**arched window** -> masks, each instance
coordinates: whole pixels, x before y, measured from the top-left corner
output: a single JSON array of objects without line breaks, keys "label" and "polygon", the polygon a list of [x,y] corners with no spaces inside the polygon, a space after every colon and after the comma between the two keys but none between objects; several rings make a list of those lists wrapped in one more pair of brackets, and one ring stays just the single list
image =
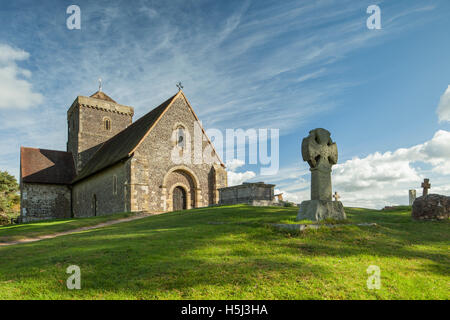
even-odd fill
[{"label": "arched window", "polygon": [[104,129],[108,131],[112,130],[111,129],[111,120],[108,118],[104,118]]},{"label": "arched window", "polygon": [[186,139],[185,128],[181,126],[180,125],[177,129],[177,146],[181,148],[184,148],[186,145]]}]

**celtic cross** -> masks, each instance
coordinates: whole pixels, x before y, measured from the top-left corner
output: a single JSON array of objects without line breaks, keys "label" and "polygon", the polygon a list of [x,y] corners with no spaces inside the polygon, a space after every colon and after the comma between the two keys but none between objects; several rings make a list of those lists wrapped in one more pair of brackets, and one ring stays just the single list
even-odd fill
[{"label": "celtic cross", "polygon": [[432,188],[431,187],[431,184],[429,183],[429,179],[424,179],[424,181],[421,185],[423,189],[423,196],[427,196],[428,194],[428,189]]},{"label": "celtic cross", "polygon": [[303,139],[302,144],[302,156],[304,161],[307,161],[310,166],[311,176],[311,200],[323,200],[332,201],[331,167],[336,164],[338,160],[338,152],[336,143],[332,141],[330,132],[321,128],[310,131],[309,136]]}]

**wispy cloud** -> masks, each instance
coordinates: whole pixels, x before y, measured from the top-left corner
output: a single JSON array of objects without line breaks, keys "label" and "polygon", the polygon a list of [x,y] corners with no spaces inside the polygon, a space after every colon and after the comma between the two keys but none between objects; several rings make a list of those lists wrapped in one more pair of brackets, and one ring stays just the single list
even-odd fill
[{"label": "wispy cloud", "polygon": [[450,84],[440,99],[437,110],[438,117],[440,122],[449,121],[450,121]]},{"label": "wispy cloud", "polygon": [[[19,10],[12,16],[3,15],[5,22],[12,30],[2,31],[17,35],[13,39],[15,62],[27,62],[26,67],[18,67],[0,82],[1,90],[7,90],[11,77],[30,85],[27,91],[34,95],[30,110],[13,114],[0,109],[1,124],[0,133],[4,143],[15,146],[0,152],[0,165],[13,167],[18,158],[19,144],[65,150],[66,111],[77,95],[89,95],[96,91],[98,76],[104,79],[104,91],[120,103],[135,107],[136,119],[174,93],[176,81],[182,81],[187,95],[206,128],[280,128],[280,136],[291,133],[315,115],[340,107],[335,98],[343,89],[357,85],[358,81],[336,81],[336,63],[360,49],[378,44],[393,38],[397,29],[405,28],[400,16],[390,22],[394,27],[382,32],[371,32],[365,28],[365,3],[357,4],[351,0],[335,1],[252,1],[208,2],[207,8],[204,1],[197,3],[176,0],[168,2],[148,1],[137,1],[135,6],[130,6],[128,1],[107,2],[103,1],[79,1],[82,15],[81,30],[68,31],[65,25],[64,7],[36,6]],[[402,9],[392,8],[393,14],[400,13]],[[0,58],[6,51],[0,50]]]}]

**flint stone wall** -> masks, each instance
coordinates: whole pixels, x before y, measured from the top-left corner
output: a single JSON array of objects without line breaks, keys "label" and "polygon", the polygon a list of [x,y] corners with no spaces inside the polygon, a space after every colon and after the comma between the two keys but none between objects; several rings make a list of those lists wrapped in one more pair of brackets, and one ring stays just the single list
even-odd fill
[{"label": "flint stone wall", "polygon": [[65,185],[49,184],[21,183],[21,222],[26,222],[51,219],[71,218],[71,192],[69,187]]},{"label": "flint stone wall", "polygon": [[[216,164],[206,163],[197,164],[194,160],[194,125],[196,118],[190,110],[185,100],[180,95],[171,106],[134,152],[131,170],[131,190],[132,194],[131,203],[132,211],[140,211],[163,212],[172,210],[172,201],[170,192],[175,184],[182,184],[183,189],[186,185],[190,200],[188,208],[204,207],[217,202],[216,189],[227,186],[226,173],[225,169],[219,165],[220,161],[217,155],[213,155]],[[186,139],[190,139],[190,143],[186,144],[184,151],[180,151],[180,160],[185,153],[190,160],[179,163],[172,162],[172,155],[176,142],[172,138],[173,131],[180,125],[185,129]],[[201,150],[205,150],[209,144],[205,134],[202,133],[203,138]],[[186,147],[190,145],[190,151]]]},{"label": "flint stone wall", "polygon": [[430,195],[418,197],[414,202],[412,208],[412,218],[416,220],[441,220],[448,219],[450,215],[450,197],[442,195],[434,194],[428,194]]},{"label": "flint stone wall", "polygon": [[[129,184],[130,178],[130,160],[119,163],[111,167],[81,181],[76,183],[73,187],[72,193],[73,205],[73,212],[75,217],[84,217],[97,216],[130,211],[130,188]],[[114,176],[117,177],[117,186],[115,191],[113,186]],[[96,201],[96,212],[94,212],[94,194]]]},{"label": "flint stone wall", "polygon": [[[131,107],[124,106],[111,102],[80,96],[75,100],[73,105],[68,111],[68,137],[67,150],[72,152],[74,156],[75,164],[78,173],[82,168],[99,148],[101,144],[129,126],[132,122],[133,110]],[[110,130],[106,130],[104,126],[104,118],[111,120],[111,126]]]}]

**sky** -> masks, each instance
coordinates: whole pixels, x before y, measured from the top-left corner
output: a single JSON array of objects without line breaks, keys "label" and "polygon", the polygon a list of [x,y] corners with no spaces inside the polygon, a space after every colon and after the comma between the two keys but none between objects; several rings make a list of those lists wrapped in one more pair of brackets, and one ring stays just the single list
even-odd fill
[{"label": "sky", "polygon": [[[301,158],[301,141],[313,128],[326,128],[340,150],[338,164],[333,167],[333,191],[339,192],[344,205],[374,208],[408,203],[408,189],[416,189],[421,194],[421,180],[430,178],[431,193],[450,194],[450,40],[450,2],[446,0],[415,1],[411,0],[353,0],[213,1],[209,0],[131,1],[0,1],[0,167],[19,178],[19,146],[65,150],[67,138],[66,111],[78,95],[89,96],[98,90],[98,77],[103,79],[103,91],[119,103],[135,107],[135,120],[177,92],[176,83],[181,80],[184,91],[206,130],[244,129],[279,129],[279,171],[270,175],[262,175],[263,164],[237,160],[227,153],[221,156],[228,165],[229,185],[247,181],[262,181],[276,184],[276,192],[283,192],[285,198],[298,203],[310,198],[310,174],[308,164]],[[73,3],[81,9],[81,29],[68,30],[66,22],[70,15],[65,11]],[[366,21],[371,15],[366,9],[372,4],[380,7],[381,29],[368,29]]]}]

